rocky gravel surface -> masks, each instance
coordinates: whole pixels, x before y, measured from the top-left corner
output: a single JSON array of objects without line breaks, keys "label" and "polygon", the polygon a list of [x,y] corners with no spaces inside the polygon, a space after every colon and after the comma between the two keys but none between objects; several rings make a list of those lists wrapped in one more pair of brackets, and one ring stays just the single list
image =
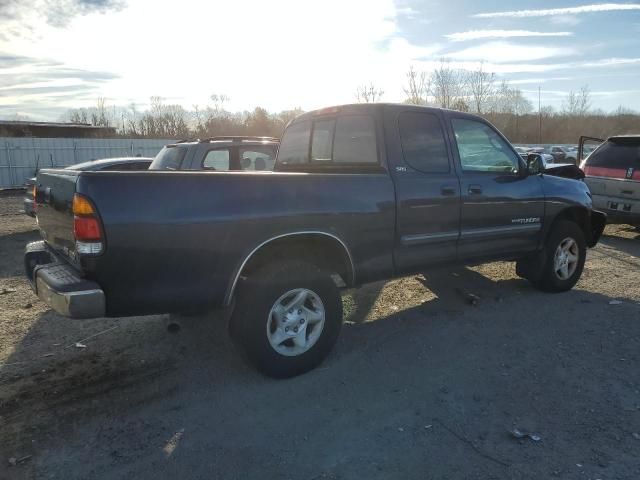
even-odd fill
[{"label": "rocky gravel surface", "polygon": [[[555,295],[539,293],[518,277],[511,263],[492,263],[476,267],[429,272],[344,292],[345,326],[335,351],[318,370],[283,382],[262,377],[245,364],[227,339],[224,312],[181,318],[163,316],[73,321],[54,314],[33,295],[22,273],[23,244],[38,238],[35,221],[19,213],[22,197],[2,195],[0,199],[0,479],[205,478],[359,479],[363,478],[444,479],[640,479],[640,232],[629,226],[608,226],[600,245],[590,251],[583,277],[574,291]],[[181,328],[171,334],[166,325],[175,320]]]}]

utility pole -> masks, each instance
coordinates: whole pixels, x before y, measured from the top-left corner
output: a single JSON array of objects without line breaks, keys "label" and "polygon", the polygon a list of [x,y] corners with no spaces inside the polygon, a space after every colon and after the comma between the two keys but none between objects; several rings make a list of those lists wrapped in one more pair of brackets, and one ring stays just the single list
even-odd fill
[{"label": "utility pole", "polygon": [[539,123],[539,141],[538,143],[542,144],[542,122],[541,101],[541,88],[539,85],[538,89],[539,105]]}]

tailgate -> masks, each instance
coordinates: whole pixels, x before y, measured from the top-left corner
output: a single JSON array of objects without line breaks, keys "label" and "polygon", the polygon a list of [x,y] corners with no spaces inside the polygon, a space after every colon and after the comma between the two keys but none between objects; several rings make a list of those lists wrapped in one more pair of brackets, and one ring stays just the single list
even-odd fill
[{"label": "tailgate", "polygon": [[73,231],[74,225],[72,206],[77,177],[80,172],[71,170],[45,169],[39,172],[37,176],[37,218],[42,238],[46,241],[48,245],[59,253],[72,260],[75,258],[75,240]]}]

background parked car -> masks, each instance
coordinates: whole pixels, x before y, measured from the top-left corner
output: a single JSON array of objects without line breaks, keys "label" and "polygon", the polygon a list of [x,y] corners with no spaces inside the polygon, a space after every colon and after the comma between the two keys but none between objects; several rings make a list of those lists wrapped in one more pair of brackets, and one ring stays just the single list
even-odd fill
[{"label": "background parked car", "polygon": [[547,148],[549,151],[544,153],[549,153],[554,156],[555,162],[558,163],[576,164],[577,158],[577,152],[569,147],[565,146],[552,146]]},{"label": "background parked car", "polygon": [[589,187],[592,195],[594,208],[606,212],[608,223],[628,223],[634,225],[640,225],[640,135],[610,137],[596,149],[583,161],[581,166],[585,173],[585,181]]},{"label": "background parked car", "polygon": [[[80,163],[64,168],[70,170],[95,171],[114,171],[147,170],[154,159],[147,157],[124,157],[117,158],[94,160]],[[26,194],[23,203],[25,213],[30,216],[35,217],[36,213],[34,206],[34,196],[33,192],[36,181],[35,177],[26,180]]]},{"label": "background parked car", "polygon": [[203,170],[226,171],[269,171],[273,169],[279,145],[279,139],[271,137],[241,136],[220,136],[209,138],[183,141],[165,146],[156,156],[150,167],[151,170]]}]

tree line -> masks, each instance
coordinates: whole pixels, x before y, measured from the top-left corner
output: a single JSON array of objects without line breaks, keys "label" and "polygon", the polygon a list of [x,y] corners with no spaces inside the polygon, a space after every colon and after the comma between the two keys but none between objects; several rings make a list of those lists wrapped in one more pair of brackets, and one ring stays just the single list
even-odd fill
[{"label": "tree line", "polygon": [[[418,71],[412,66],[406,72],[403,85],[404,103],[439,107],[474,113],[482,116],[494,124],[514,143],[577,143],[580,134],[604,138],[613,134],[639,133],[640,115],[621,106],[613,113],[592,108],[591,90],[586,84],[578,90],[569,92],[558,110],[548,105],[535,110],[532,103],[521,90],[504,80],[498,81],[496,74],[486,70],[484,63],[474,70],[455,69],[448,60],[443,59],[431,72]],[[61,120],[116,128],[118,136],[134,138],[203,138],[221,135],[254,135],[279,137],[289,121],[304,112],[300,108],[272,113],[258,106],[253,111],[231,112],[225,107],[229,99],[226,95],[214,94],[207,105],[195,105],[189,110],[178,104],[166,103],[160,96],[151,97],[148,108],[140,110],[134,103],[125,108],[109,106],[104,98],[99,99],[94,107],[68,110]],[[353,100],[362,104],[384,101],[384,91],[372,81],[356,87]]]}]

